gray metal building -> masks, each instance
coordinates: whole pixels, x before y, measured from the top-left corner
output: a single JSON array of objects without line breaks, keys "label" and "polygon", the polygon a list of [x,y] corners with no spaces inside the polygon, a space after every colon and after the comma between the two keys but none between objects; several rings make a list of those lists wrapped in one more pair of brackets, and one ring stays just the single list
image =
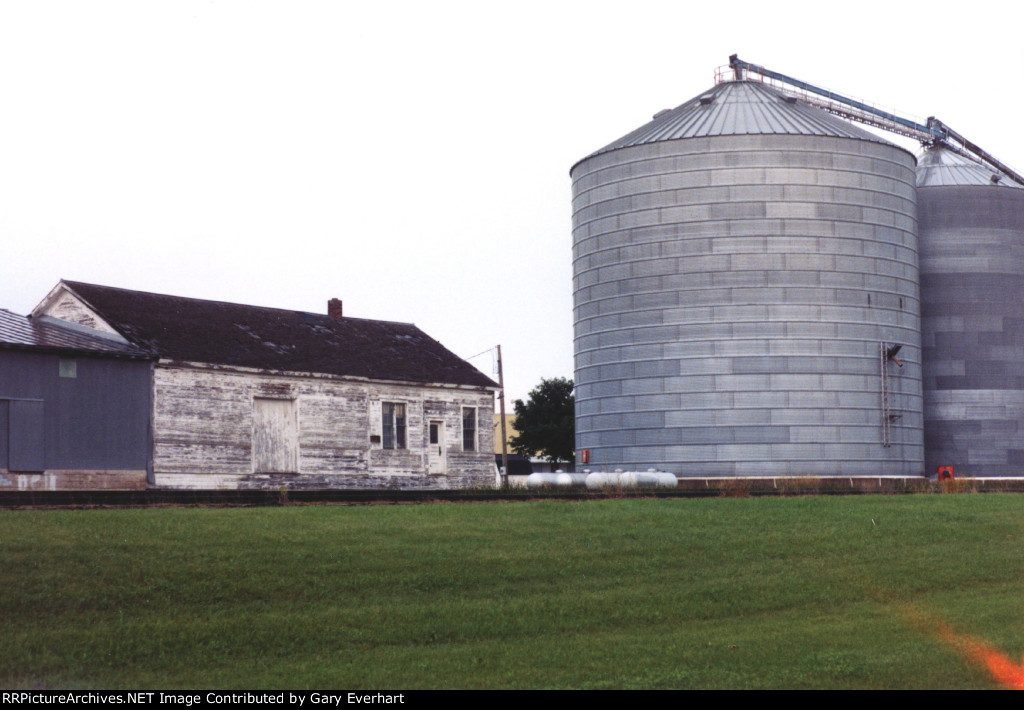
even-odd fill
[{"label": "gray metal building", "polygon": [[938,466],[954,466],[957,476],[1019,475],[1024,469],[1024,445],[1021,424],[1024,419],[1024,187],[944,148],[933,148],[922,155],[917,173],[921,259],[924,413],[927,472],[935,475]]},{"label": "gray metal building", "polygon": [[58,325],[53,320],[28,318],[0,309],[0,489],[119,488],[146,488],[150,464],[151,361],[156,358],[140,348]]},{"label": "gray metal building", "polygon": [[683,475],[917,475],[924,472],[922,413],[919,286],[914,155],[876,136],[758,82],[723,82],[582,160],[572,167],[577,441],[592,470],[657,468]]}]

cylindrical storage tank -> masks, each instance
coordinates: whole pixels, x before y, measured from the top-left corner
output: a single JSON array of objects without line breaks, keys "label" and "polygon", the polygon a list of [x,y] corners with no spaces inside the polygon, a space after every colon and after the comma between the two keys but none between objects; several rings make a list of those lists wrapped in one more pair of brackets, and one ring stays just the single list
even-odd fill
[{"label": "cylindrical storage tank", "polygon": [[620,473],[612,472],[595,472],[587,475],[585,482],[587,488],[593,490],[598,490],[608,488],[614,488],[620,486],[619,479]]},{"label": "cylindrical storage tank", "polygon": [[619,482],[622,487],[633,488],[678,488],[678,478],[673,474],[665,472],[647,471],[649,472],[625,472],[619,475]]},{"label": "cylindrical storage tank", "polygon": [[1024,187],[943,147],[929,149],[920,160],[918,172],[919,227],[921,256],[923,373],[926,463],[928,473],[934,475],[940,466],[953,466],[956,476],[1024,475]]},{"label": "cylindrical storage tank", "polygon": [[678,478],[673,474],[665,472],[649,471],[647,472],[598,472],[587,474],[584,481],[587,488],[595,490],[614,488],[669,488],[673,489],[678,487]]},{"label": "cylindrical storage tank", "polygon": [[[758,82],[739,81],[720,84],[576,164],[572,169],[575,322],[576,446],[589,451],[591,470],[655,468],[681,475],[921,475],[924,470],[920,360],[920,320],[914,155],[876,136]],[[886,357],[898,344],[901,367]]]},{"label": "cylindrical storage tank", "polygon": [[586,482],[586,474],[580,473],[535,473],[529,474],[526,478],[526,487],[531,488],[560,487],[584,487]]}]

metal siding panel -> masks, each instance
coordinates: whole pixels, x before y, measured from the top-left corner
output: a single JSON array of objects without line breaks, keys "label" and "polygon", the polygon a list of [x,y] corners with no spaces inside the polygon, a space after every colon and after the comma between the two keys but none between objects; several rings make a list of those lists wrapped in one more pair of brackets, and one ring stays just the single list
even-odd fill
[{"label": "metal siding panel", "polygon": [[927,187],[920,188],[921,270],[921,294],[924,305],[923,340],[929,344],[923,365],[926,466],[930,473],[939,465],[953,465],[958,475],[1019,475],[1024,472],[1010,452],[1020,447],[1016,430],[1024,419],[1024,382],[1019,374],[1024,335],[1017,326],[1024,299],[1024,279],[1018,274],[1024,262],[1024,190],[989,186],[978,185]]},{"label": "metal siding panel", "polygon": [[150,363],[78,358],[76,379],[56,379],[56,400],[58,411],[47,412],[47,425],[53,447],[48,453],[48,465],[55,468],[144,469],[148,467],[150,453],[151,377]]},{"label": "metal siding panel", "polygon": [[9,436],[9,402],[0,398],[0,468],[9,468],[8,462],[9,448],[8,442]]},{"label": "metal siding panel", "polygon": [[44,403],[40,401],[12,400],[9,404],[8,444],[9,448],[8,462],[10,471],[39,472],[46,470]]},{"label": "metal siding panel", "polygon": [[[607,244],[623,248],[619,258],[672,254],[679,262],[645,281],[616,274],[613,294],[656,294],[638,309],[663,313],[663,327],[603,333],[592,362],[633,362],[624,347],[636,342],[657,343],[663,358],[678,358],[679,376],[647,369],[615,381],[624,394],[619,411],[660,411],[668,426],[687,425],[678,431],[704,442],[755,447],[698,452],[689,446],[628,446],[629,458],[616,464],[641,467],[645,461],[681,473],[766,469],[792,473],[861,471],[861,433],[844,425],[878,427],[878,392],[844,391],[877,383],[877,342],[900,338],[908,358],[901,406],[920,408],[917,296],[912,233],[914,218],[912,160],[900,150],[861,141],[797,136],[740,137],[685,140],[600,155],[603,165],[629,160],[634,173],[664,171],[657,186],[645,181],[631,205],[674,205],[660,211],[661,224],[612,228]],[[789,440],[788,427],[773,427],[769,409],[748,409],[766,401],[768,407],[792,407],[795,426],[831,426],[841,440],[834,446],[814,450],[821,460],[808,460],[809,449],[776,448]],[[892,451],[872,443],[873,472],[920,473],[920,429],[895,428]],[[720,459],[736,451],[783,456],[793,451],[797,462],[751,460],[747,469]],[[680,412],[653,406],[651,400],[666,391],[680,393]],[[623,424],[648,443],[659,439],[626,419]],[[848,414],[830,421],[825,416],[842,401]],[[629,196],[630,185],[617,185],[616,200]],[[865,288],[873,288],[874,308],[867,308]],[[581,298],[593,298],[603,279]],[[905,419],[911,423],[920,413],[908,410]],[[850,216],[878,222],[843,222]],[[886,269],[890,276],[876,277],[875,269]],[[767,219],[768,210],[787,219]],[[580,224],[573,237],[586,238]],[[618,329],[635,320],[620,318]],[[593,392],[584,390],[578,396],[585,401]],[[900,296],[908,312],[897,311]],[[585,337],[582,320],[576,338]],[[814,219],[794,218],[797,211]],[[660,251],[647,248],[654,239]]]}]

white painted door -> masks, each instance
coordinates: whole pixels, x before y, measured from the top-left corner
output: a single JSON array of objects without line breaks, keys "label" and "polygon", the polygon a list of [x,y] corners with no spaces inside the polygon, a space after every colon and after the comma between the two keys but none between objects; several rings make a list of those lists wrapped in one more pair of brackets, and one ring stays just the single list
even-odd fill
[{"label": "white painted door", "polygon": [[428,425],[428,474],[442,474],[446,473],[446,454],[444,430],[444,421],[430,421]]},{"label": "white painted door", "polygon": [[253,398],[253,457],[254,473],[292,473],[298,471],[298,430],[297,409],[295,400],[264,398]]}]

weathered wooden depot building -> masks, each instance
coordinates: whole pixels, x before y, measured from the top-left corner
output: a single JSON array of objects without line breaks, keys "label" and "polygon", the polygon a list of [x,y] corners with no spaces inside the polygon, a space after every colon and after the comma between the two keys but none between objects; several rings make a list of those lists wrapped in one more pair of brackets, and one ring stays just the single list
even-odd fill
[{"label": "weathered wooden depot building", "polygon": [[344,317],[340,300],[331,299],[326,315],[163,295],[62,280],[27,317],[0,312],[0,488],[117,488],[150,486],[164,488],[450,488],[493,484],[494,478],[492,417],[495,383],[412,324]]}]

